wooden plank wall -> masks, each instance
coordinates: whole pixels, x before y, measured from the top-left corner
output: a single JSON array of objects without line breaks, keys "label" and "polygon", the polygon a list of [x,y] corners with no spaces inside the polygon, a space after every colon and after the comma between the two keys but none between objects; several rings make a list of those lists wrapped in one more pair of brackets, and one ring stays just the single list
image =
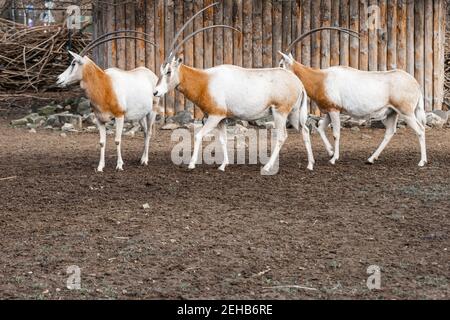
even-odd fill
[{"label": "wooden plank wall", "polygon": [[[305,65],[321,68],[337,65],[346,65],[365,70],[389,70],[398,67],[414,75],[422,87],[427,110],[442,109],[444,74],[443,62],[446,9],[445,0],[218,0],[221,5],[208,10],[186,29],[185,34],[208,25],[224,23],[242,29],[242,36],[229,30],[215,29],[196,36],[184,45],[183,55],[185,63],[200,68],[226,63],[256,68],[277,66],[279,59],[278,50],[282,50],[301,33],[320,26],[345,26],[361,33],[360,41],[347,35],[329,31],[315,34],[296,46],[293,55]],[[111,5],[102,4],[95,8],[95,36],[109,31],[127,28],[148,32],[150,40],[161,44],[158,49],[141,41],[120,40],[109,43],[95,51],[94,57],[103,67],[114,66],[127,69],[145,65],[157,73],[176,31],[197,11],[217,0],[137,0],[133,2],[120,0],[111,0]],[[165,115],[172,115],[181,110],[190,110],[198,119],[203,116],[200,110],[178,93],[172,92],[165,97]],[[319,113],[313,104],[310,112]]]}]

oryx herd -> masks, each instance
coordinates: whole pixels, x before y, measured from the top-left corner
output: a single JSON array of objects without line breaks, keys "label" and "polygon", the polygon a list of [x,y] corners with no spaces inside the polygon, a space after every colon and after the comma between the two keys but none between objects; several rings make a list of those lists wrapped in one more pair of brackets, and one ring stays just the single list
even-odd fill
[{"label": "oryx herd", "polygon": [[[214,3],[197,12],[176,34],[165,61],[161,65],[159,78],[150,70],[143,67],[128,71],[114,68],[103,70],[84,54],[102,43],[117,39],[139,39],[156,46],[156,44],[136,36],[145,33],[129,30],[122,30],[108,33],[93,41],[80,54],[70,53],[74,59],[68,69],[58,77],[58,85],[63,86],[79,82],[90,100],[95,114],[100,135],[101,156],[97,171],[103,171],[105,164],[106,132],[105,124],[115,117],[117,154],[117,170],[124,170],[121,154],[121,137],[125,120],[139,121],[144,130],[145,140],[141,163],[147,166],[150,138],[158,109],[159,99],[171,90],[176,89],[208,115],[206,123],[195,135],[194,149],[189,168],[194,169],[203,138],[215,128],[219,129],[219,140],[223,150],[224,158],[220,170],[224,171],[229,161],[227,154],[227,131],[225,125],[225,118],[233,118],[250,121],[273,114],[277,136],[271,157],[263,169],[267,171],[271,170],[287,137],[286,124],[288,120],[297,129],[301,129],[308,157],[308,169],[313,171],[314,159],[307,122],[308,117],[307,96],[316,102],[324,116],[319,123],[318,130],[333,164],[339,159],[340,131],[340,113],[344,111],[353,117],[366,117],[375,113],[384,113],[386,130],[385,136],[380,146],[368,160],[371,164],[378,158],[396,132],[398,117],[402,116],[419,138],[421,153],[420,167],[427,163],[425,139],[425,112],[422,92],[419,83],[409,74],[400,70],[382,72],[360,71],[349,67],[339,66],[323,70],[310,68],[296,61],[290,52],[295,44],[314,32],[325,30],[337,30],[358,38],[357,32],[341,28],[327,27],[315,29],[295,39],[284,53],[280,52],[281,60],[278,68],[247,69],[232,65],[222,65],[207,69],[197,69],[184,64],[178,53],[183,44],[198,33],[213,28],[227,28],[240,32],[235,28],[225,25],[212,25],[196,31],[186,37],[177,45],[178,39],[186,27],[199,14],[218,3]],[[331,123],[333,131],[334,147],[328,140],[325,131]],[[128,35],[108,37],[120,33],[134,33],[134,36]]]}]

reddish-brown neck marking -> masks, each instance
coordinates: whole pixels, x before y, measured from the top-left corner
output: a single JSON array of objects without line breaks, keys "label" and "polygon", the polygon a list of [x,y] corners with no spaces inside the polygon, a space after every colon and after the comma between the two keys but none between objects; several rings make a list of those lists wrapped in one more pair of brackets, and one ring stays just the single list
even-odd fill
[{"label": "reddish-brown neck marking", "polygon": [[293,71],[302,82],[307,92],[308,96],[318,104],[322,112],[336,111],[341,110],[341,107],[337,105],[330,101],[326,93],[325,82],[327,76],[326,73],[319,69],[313,69],[303,65],[297,62],[294,62],[293,67]]},{"label": "reddish-brown neck marking", "polygon": [[218,106],[212,97],[209,91],[209,83],[210,79],[208,74],[202,70],[189,67],[182,64],[179,68],[179,78],[180,82],[178,86],[178,90],[194,103],[205,113],[209,115],[225,116],[229,116],[226,110],[223,106]]},{"label": "reddish-brown neck marking", "polygon": [[82,76],[83,86],[86,91],[86,93],[97,110],[102,113],[109,113],[116,117],[121,117],[124,113],[118,102],[116,95],[113,89],[111,78],[100,68],[96,64],[90,61],[83,65],[83,72]]}]

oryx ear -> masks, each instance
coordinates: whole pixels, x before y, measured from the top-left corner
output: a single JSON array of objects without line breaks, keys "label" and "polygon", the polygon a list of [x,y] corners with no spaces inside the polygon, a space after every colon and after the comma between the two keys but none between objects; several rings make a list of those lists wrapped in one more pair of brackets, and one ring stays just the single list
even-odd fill
[{"label": "oryx ear", "polygon": [[83,58],[79,55],[71,51],[69,51],[69,53],[76,61],[81,63],[83,60]]},{"label": "oryx ear", "polygon": [[293,58],[292,58],[289,56],[285,54],[280,51],[277,52],[281,55],[285,62],[290,63],[288,64],[292,64],[293,62]]},{"label": "oryx ear", "polygon": [[293,60],[294,60],[294,58],[292,54],[293,53],[289,53],[289,57]]}]

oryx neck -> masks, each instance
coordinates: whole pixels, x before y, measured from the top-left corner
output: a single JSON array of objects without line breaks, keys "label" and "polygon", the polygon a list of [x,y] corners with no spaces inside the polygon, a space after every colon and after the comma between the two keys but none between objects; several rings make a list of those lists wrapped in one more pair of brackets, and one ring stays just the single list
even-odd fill
[{"label": "oryx neck", "polygon": [[106,80],[107,76],[105,72],[93,62],[91,61],[87,61],[83,66],[82,77],[82,81],[86,87],[87,88],[95,84],[99,81]]},{"label": "oryx neck", "polygon": [[186,96],[190,100],[195,103],[200,99],[203,94],[207,93],[208,87],[208,80],[209,76],[205,71],[187,66],[183,64],[179,67],[179,81],[178,90]]},{"label": "oryx neck", "polygon": [[313,99],[316,92],[320,92],[322,87],[323,88],[326,75],[322,70],[318,69],[314,69],[297,62],[295,62],[293,66],[293,71],[302,82],[309,96]]},{"label": "oryx neck", "polygon": [[111,78],[99,67],[91,61],[89,61],[83,65],[83,75],[82,86],[86,92],[87,95],[97,112],[105,112],[111,114],[116,117],[123,115],[123,111],[118,102],[113,86]]}]

